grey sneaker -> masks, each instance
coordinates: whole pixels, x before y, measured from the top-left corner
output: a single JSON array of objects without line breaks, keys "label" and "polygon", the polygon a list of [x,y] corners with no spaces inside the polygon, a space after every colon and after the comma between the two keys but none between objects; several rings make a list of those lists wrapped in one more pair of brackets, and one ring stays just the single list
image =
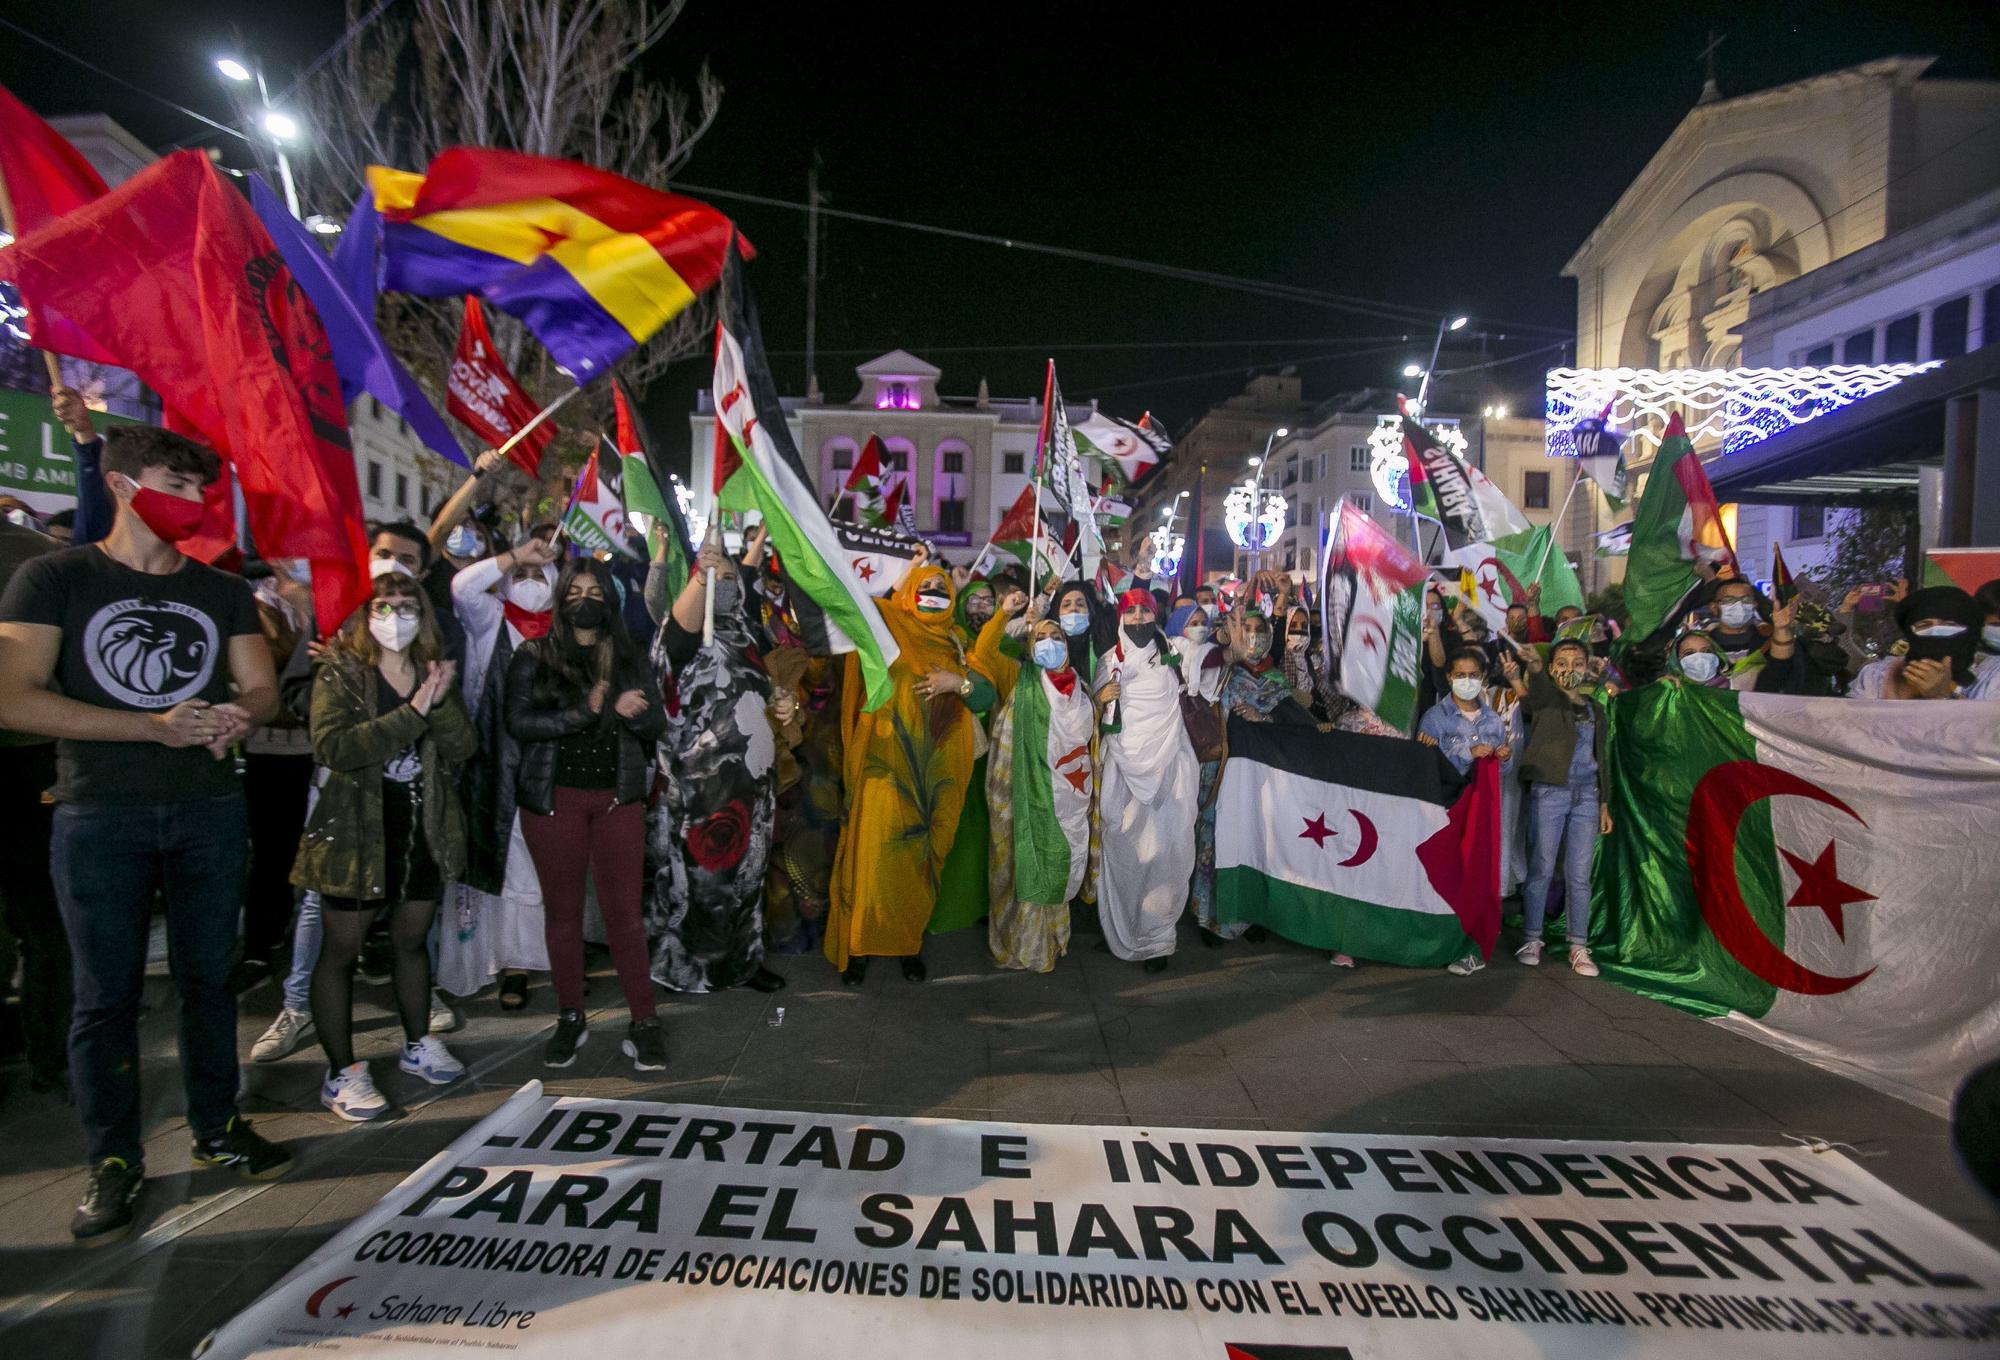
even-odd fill
[{"label": "grey sneaker", "polygon": [[83,1246],[103,1245],[123,1237],[132,1229],[145,1179],[143,1166],[133,1166],[116,1157],[107,1157],[91,1169],[85,1198],[75,1211],[70,1228],[74,1241]]},{"label": "grey sneaker", "polygon": [[1471,953],[1449,964],[1446,971],[1454,976],[1467,976],[1482,970],[1487,966],[1484,960],[1476,953]]},{"label": "grey sneaker", "polygon": [[577,1053],[588,1039],[588,1029],[582,1011],[566,1010],[561,1012],[555,1032],[545,1048],[544,1063],[548,1067],[563,1068],[573,1064]]},{"label": "grey sneaker", "polygon": [[456,1030],[462,1022],[457,1010],[441,991],[433,988],[431,995],[428,1034],[444,1034]]},{"label": "grey sneaker", "polygon": [[261,1064],[278,1061],[288,1056],[315,1037],[315,1029],[309,1013],[286,1008],[281,1010],[250,1050],[251,1061]]}]

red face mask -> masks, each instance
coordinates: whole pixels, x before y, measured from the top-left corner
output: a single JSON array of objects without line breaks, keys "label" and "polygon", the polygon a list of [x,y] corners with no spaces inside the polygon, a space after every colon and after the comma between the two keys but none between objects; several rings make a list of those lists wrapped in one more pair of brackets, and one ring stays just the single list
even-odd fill
[{"label": "red face mask", "polygon": [[201,499],[189,500],[135,483],[137,490],[129,504],[131,509],[155,536],[167,543],[181,543],[197,532],[204,518],[205,506]]}]

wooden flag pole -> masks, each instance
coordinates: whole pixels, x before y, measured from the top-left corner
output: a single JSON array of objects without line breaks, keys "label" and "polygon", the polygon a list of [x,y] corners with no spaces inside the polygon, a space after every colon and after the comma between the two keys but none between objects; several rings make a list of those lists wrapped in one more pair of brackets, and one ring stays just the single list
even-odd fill
[{"label": "wooden flag pole", "polygon": [[559,409],[582,392],[583,386],[578,386],[559,396],[542,408],[527,422],[504,442],[497,451],[504,455],[508,453]]},{"label": "wooden flag pole", "polygon": [[[19,241],[20,235],[13,202],[4,175],[0,175],[0,224],[11,238]],[[40,352],[44,360],[53,391],[64,386],[57,355],[43,348]]]}]

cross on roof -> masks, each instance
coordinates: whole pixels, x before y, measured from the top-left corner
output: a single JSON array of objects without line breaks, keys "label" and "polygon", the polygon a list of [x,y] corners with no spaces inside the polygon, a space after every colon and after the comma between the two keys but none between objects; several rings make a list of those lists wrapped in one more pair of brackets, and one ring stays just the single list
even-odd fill
[{"label": "cross on roof", "polygon": [[1719,34],[1710,28],[1706,45],[1698,54],[1698,59],[1704,63],[1705,79],[1700,102],[1720,98],[1717,74],[1717,55],[1720,47],[1726,39],[1726,34]]}]

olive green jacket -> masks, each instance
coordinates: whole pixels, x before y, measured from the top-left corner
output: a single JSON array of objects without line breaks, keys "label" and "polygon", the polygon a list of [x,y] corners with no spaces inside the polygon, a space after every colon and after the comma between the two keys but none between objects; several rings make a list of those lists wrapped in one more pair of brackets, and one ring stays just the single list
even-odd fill
[{"label": "olive green jacket", "polygon": [[313,682],[310,727],[319,792],[303,833],[292,876],[293,884],[331,896],[378,901],[386,893],[387,873],[383,815],[382,770],[385,763],[414,741],[422,765],[419,802],[428,849],[446,883],[462,877],[466,855],[464,822],[456,786],[459,765],[474,754],[477,739],[463,701],[455,687],[434,703],[426,717],[406,703],[386,714],[377,714],[378,670],[349,653],[329,649],[317,669]]}]

